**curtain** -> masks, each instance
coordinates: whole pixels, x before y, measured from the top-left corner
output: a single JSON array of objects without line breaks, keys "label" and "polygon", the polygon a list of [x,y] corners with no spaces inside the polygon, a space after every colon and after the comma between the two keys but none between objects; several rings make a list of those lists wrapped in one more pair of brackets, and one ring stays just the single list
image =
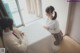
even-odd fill
[{"label": "curtain", "polygon": [[0,1],[0,18],[4,18],[9,16],[8,15],[7,13],[1,0]]},{"label": "curtain", "polygon": [[42,8],[41,4],[41,0],[27,0],[28,13],[34,14],[39,17],[42,17],[42,9],[41,6]]}]

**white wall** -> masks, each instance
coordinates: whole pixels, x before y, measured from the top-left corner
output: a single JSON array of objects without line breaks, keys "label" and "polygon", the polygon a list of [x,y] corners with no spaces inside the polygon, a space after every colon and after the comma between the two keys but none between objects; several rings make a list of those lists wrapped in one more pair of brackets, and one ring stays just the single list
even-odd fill
[{"label": "white wall", "polygon": [[76,7],[74,11],[75,13],[74,12],[74,16],[73,19],[74,17],[72,27],[71,34],[70,34],[73,39],[80,43],[80,2],[77,2],[76,5]]},{"label": "white wall", "polygon": [[58,15],[58,18],[57,16],[60,26],[60,27],[64,34],[65,34],[65,31],[67,22],[68,12],[69,2],[66,1],[68,0],[42,0],[42,5],[43,17],[46,18],[46,16],[45,11],[46,7],[51,5],[54,6],[56,11],[57,11]]}]

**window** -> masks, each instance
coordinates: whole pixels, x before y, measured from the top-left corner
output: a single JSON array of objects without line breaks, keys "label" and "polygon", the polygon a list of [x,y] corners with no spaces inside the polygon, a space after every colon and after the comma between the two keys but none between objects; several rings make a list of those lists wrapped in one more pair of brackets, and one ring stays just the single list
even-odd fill
[{"label": "window", "polygon": [[7,12],[11,19],[12,18],[14,21],[15,26],[17,26],[22,25],[22,24],[19,13],[15,0],[3,0],[3,2]]},{"label": "window", "polygon": [[8,14],[14,21],[14,25],[17,26],[26,25],[24,24],[29,23],[40,18],[38,17],[41,17],[41,1],[39,0],[2,0],[6,10]]}]

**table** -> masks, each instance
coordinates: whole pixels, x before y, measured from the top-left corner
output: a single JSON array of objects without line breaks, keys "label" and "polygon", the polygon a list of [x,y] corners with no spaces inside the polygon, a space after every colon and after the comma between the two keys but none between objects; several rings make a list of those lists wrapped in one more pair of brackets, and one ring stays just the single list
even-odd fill
[{"label": "table", "polygon": [[49,31],[48,31],[44,28],[43,27],[40,23],[39,25],[39,22],[34,22],[36,23],[32,23],[31,25],[23,27],[19,30],[21,30],[27,34],[28,35],[24,38],[26,39],[28,43],[27,42],[28,46],[28,53],[53,53],[53,48],[52,50],[53,47],[51,46],[54,46],[53,43],[55,39],[54,38]]}]

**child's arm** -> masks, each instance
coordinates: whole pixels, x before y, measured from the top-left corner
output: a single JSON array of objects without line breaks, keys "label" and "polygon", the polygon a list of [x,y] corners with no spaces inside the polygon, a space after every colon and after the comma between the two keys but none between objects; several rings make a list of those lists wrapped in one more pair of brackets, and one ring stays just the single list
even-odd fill
[{"label": "child's arm", "polygon": [[49,28],[49,24],[45,23],[43,27],[48,30]]},{"label": "child's arm", "polygon": [[62,30],[60,30],[59,22],[57,20],[54,25],[54,29],[53,27],[54,31],[54,33],[58,33]]},{"label": "child's arm", "polygon": [[48,30],[49,28],[47,26],[43,26],[44,28]]}]

